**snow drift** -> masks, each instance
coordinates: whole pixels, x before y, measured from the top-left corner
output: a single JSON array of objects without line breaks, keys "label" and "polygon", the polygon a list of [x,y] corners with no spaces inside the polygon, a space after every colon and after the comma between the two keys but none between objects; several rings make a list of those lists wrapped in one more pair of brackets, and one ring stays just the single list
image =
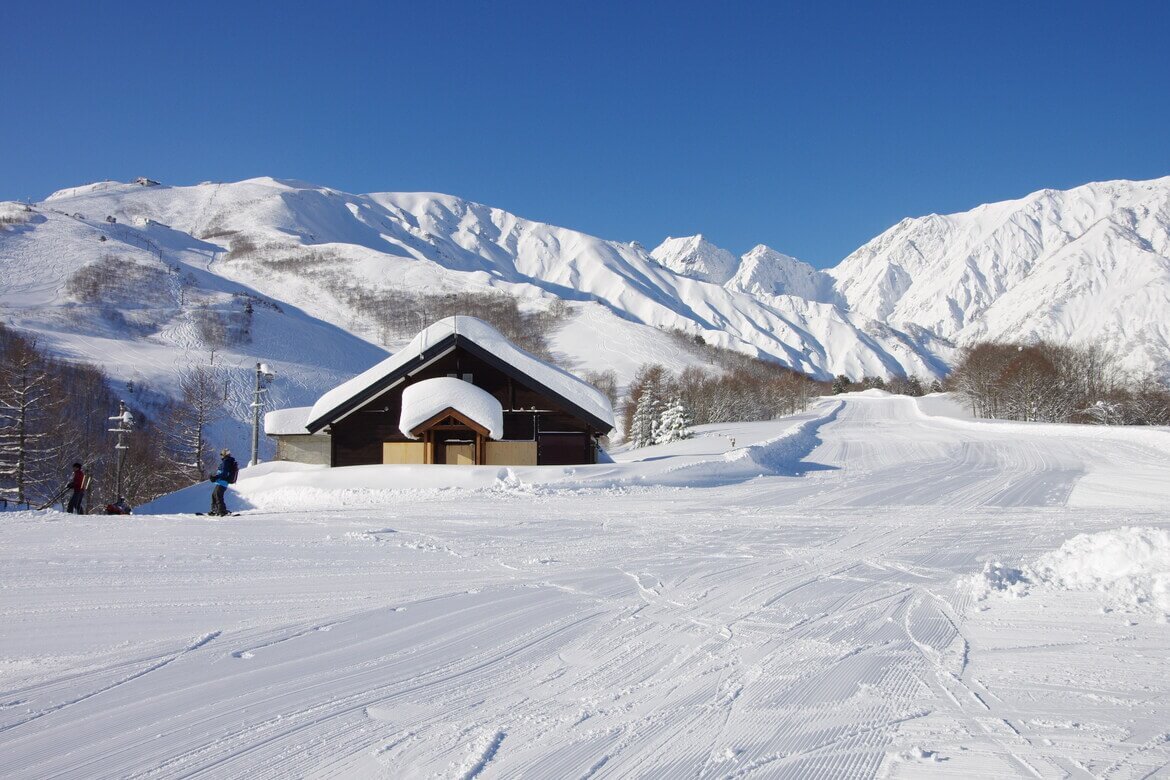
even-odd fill
[{"label": "snow drift", "polygon": [[1042,556],[1029,565],[1014,567],[991,561],[974,580],[975,595],[982,600],[992,593],[1001,593],[1018,597],[1027,595],[1033,587],[1053,591],[1065,590],[1101,592],[1120,607],[1131,610],[1154,610],[1170,615],[1170,530],[1146,527],[1123,527],[1103,532],[1077,535],[1063,543],[1060,548]]}]

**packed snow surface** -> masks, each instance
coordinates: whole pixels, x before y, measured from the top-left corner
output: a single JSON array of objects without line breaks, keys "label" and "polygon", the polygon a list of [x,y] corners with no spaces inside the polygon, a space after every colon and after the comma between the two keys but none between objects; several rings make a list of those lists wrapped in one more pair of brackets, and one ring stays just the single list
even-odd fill
[{"label": "packed snow surface", "polygon": [[458,378],[448,377],[437,377],[410,385],[403,391],[399,430],[407,435],[418,426],[449,408],[456,410],[488,430],[490,438],[503,439],[503,416],[501,403],[486,391]]},{"label": "packed snow surface", "polygon": [[[273,463],[245,469],[227,499],[242,515],[224,519],[178,514],[206,508],[208,486],[194,486],[127,518],[8,512],[0,525],[0,754],[10,778],[237,777],[539,777],[858,778],[1158,777],[1170,770],[1170,627],[1154,609],[1117,609],[1116,594],[1094,583],[1156,576],[1170,523],[1170,453],[1156,441],[1170,432],[1057,426],[999,426],[927,413],[912,398],[845,395],[816,402],[806,413],[770,422],[702,426],[690,440],[620,454],[616,463],[574,467],[318,467]],[[975,597],[971,579],[997,561],[1006,581],[1024,565],[1055,573],[1066,586],[1032,585],[1025,598]]]},{"label": "packed snow surface", "polygon": [[443,319],[425,328],[405,347],[386,359],[321,396],[314,405],[310,414],[310,421],[320,419],[345,401],[371,387],[387,376],[420,357],[426,350],[454,333],[472,342],[511,365],[526,375],[612,426],[614,422],[612,407],[607,397],[597,389],[558,367],[546,362],[515,346],[489,324],[473,317],[461,316]]}]

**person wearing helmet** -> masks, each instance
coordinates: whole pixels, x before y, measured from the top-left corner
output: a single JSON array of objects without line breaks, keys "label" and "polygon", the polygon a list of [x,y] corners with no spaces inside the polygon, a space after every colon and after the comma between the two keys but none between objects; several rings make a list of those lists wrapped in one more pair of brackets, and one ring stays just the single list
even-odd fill
[{"label": "person wearing helmet", "polygon": [[228,486],[235,482],[238,472],[238,464],[228,449],[224,448],[220,451],[221,461],[218,471],[208,476],[214,486],[212,493],[212,505],[209,514],[213,516],[226,516],[230,514],[226,506],[224,498]]}]

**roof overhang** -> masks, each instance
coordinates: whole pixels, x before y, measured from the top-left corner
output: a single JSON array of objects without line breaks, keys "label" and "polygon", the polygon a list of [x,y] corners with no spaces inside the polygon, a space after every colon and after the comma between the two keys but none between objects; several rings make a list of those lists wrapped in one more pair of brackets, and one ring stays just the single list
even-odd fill
[{"label": "roof overhang", "polygon": [[453,407],[448,407],[410,430],[407,434],[414,438],[419,438],[421,434],[434,427],[441,421],[447,418],[454,418],[462,425],[482,436],[490,438],[490,433],[488,429],[471,419]]},{"label": "roof overhang", "polygon": [[612,424],[598,417],[482,347],[473,341],[453,332],[422,352],[415,358],[339,404],[335,408],[308,422],[305,427],[309,433],[314,433],[348,416],[391,389],[403,379],[421,371],[456,348],[462,349],[518,382],[556,402],[563,410],[577,416],[602,435],[607,434],[613,428]]}]

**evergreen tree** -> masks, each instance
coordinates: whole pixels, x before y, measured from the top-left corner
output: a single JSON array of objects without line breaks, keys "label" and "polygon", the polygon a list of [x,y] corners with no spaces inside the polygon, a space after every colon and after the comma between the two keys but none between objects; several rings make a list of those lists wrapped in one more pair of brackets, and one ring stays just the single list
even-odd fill
[{"label": "evergreen tree", "polygon": [[832,383],[832,394],[838,394],[848,392],[852,382],[848,376],[842,374],[835,377]]},{"label": "evergreen tree", "polygon": [[668,443],[690,438],[692,434],[690,427],[692,423],[692,416],[680,398],[676,395],[661,415],[656,438],[656,443]]},{"label": "evergreen tree", "polygon": [[658,424],[662,408],[662,403],[653,392],[644,392],[639,399],[633,415],[629,437],[633,446],[637,448],[653,445],[656,441]]}]

